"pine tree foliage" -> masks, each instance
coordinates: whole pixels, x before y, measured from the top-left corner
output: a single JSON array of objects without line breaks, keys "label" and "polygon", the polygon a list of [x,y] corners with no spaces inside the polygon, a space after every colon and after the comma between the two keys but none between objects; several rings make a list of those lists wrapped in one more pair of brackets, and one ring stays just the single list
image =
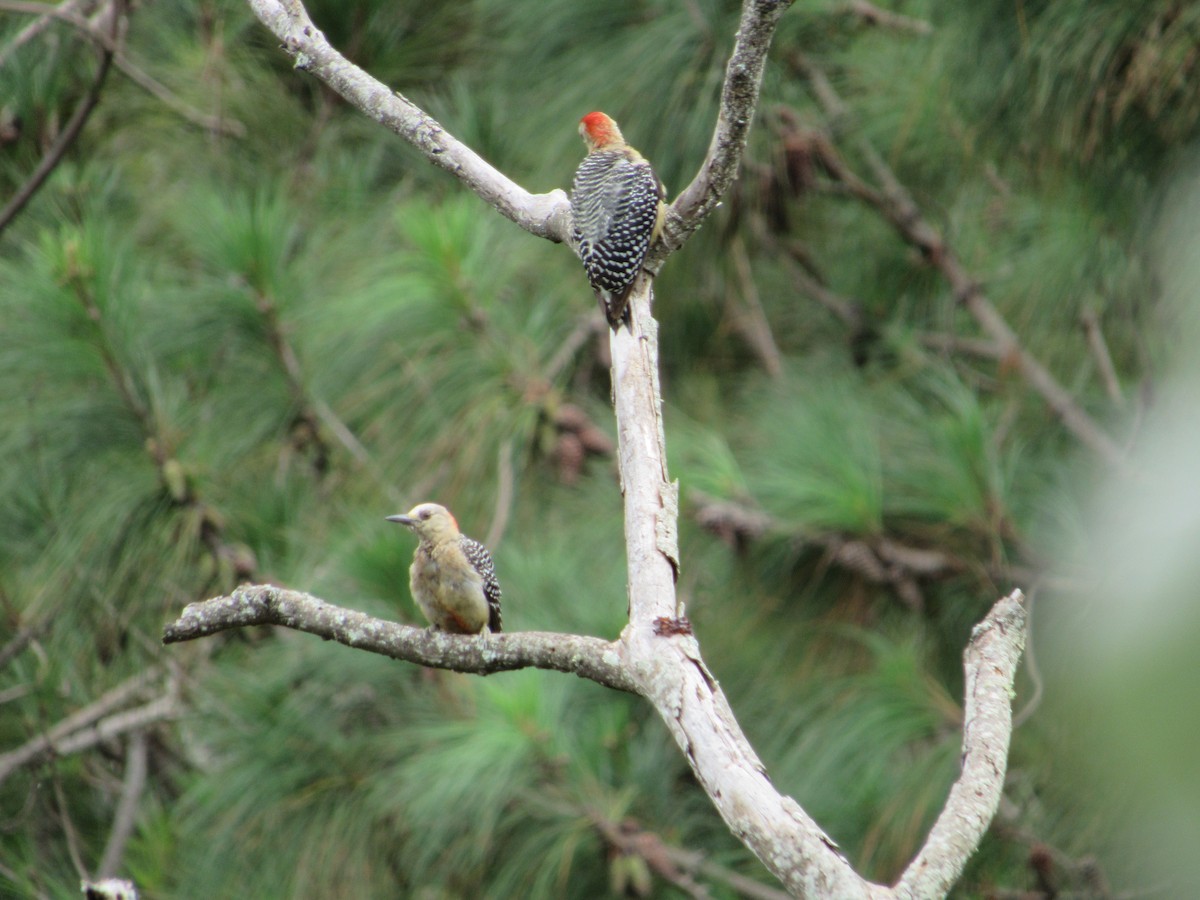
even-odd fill
[{"label": "pine tree foliage", "polygon": [[[606,838],[606,828],[640,830],[755,879],[767,875],[721,823],[660,724],[637,700],[542,671],[477,678],[416,669],[282,632],[163,650],[157,635],[171,611],[252,578],[312,591],[377,614],[418,623],[406,584],[412,541],[382,519],[422,499],[443,501],[479,539],[492,528],[507,627],[617,636],[626,618],[620,500],[612,459],[580,448],[559,417],[568,404],[611,441],[606,345],[586,333],[594,304],[571,253],[516,230],[385,132],[289,66],[241,1],[139,4],[131,14],[126,54],[188,106],[243,129],[243,136],[203,129],[117,72],[78,143],[0,240],[0,750],[15,750],[137,676],[152,676],[136,702],[149,702],[176,673],[179,714],[150,725],[149,774],[122,866],[148,897],[513,897],[682,896],[684,892]],[[953,349],[981,334],[934,266],[830,177],[825,140],[854,171],[866,172],[862,138],[874,145],[1017,333],[1089,414],[1121,440],[1133,429],[1136,386],[1155,374],[1163,344],[1142,234],[1159,171],[1197,130],[1195,10],[1175,2],[927,3],[898,5],[930,33],[870,25],[835,1],[798,5],[783,18],[742,177],[725,206],[657,281],[668,445],[683,497],[681,595],[712,665],[777,785],[800,800],[867,876],[894,878],[920,844],[958,770],[962,647],[971,625],[1000,591],[1051,564],[1080,528],[1092,462],[1009,361]],[[730,1],[355,3],[310,3],[309,10],[341,51],[431,111],[455,134],[532,191],[565,187],[581,153],[574,122],[591,108],[610,111],[677,194],[705,154],[738,5]],[[0,783],[0,894],[66,897],[101,860],[119,798],[128,734],[19,767]],[[1027,835],[1076,858],[1092,853],[1123,878],[1109,814],[1061,774],[1062,728],[1035,715],[1015,734],[1007,816],[972,863],[961,890],[1032,887]],[[84,91],[94,48],[59,22],[4,61],[0,119],[0,194],[19,188]],[[1078,321],[1094,313],[1125,394],[1116,403]],[[845,117],[830,122],[803,72],[818,64],[848,105]],[[706,526],[702,512],[715,501],[757,516],[758,530]],[[829,312],[798,271],[855,310],[855,327]],[[29,20],[9,13],[0,22],[0,50]],[[711,896],[736,896],[717,878]]]}]

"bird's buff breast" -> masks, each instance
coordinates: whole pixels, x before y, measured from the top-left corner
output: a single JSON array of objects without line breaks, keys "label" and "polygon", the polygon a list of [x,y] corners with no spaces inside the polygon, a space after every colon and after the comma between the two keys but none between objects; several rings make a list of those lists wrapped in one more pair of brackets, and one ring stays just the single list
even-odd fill
[{"label": "bird's buff breast", "polygon": [[445,631],[471,634],[480,632],[488,621],[488,606],[482,590],[482,581],[457,548],[448,548],[455,552],[449,560],[436,550],[428,554],[419,554],[419,558],[414,560],[410,572],[414,597],[431,623]]}]

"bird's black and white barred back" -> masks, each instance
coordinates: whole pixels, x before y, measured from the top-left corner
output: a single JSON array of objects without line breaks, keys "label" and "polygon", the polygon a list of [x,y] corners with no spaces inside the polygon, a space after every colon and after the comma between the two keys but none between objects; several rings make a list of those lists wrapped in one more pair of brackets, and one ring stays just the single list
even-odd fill
[{"label": "bird's black and white barred back", "polygon": [[483,579],[483,591],[487,601],[489,610],[489,630],[493,633],[498,633],[502,630],[501,603],[501,588],[496,574],[493,560],[489,552],[483,544],[464,535],[460,537],[460,546],[468,561]]},{"label": "bird's black and white barred back", "polygon": [[610,325],[615,329],[623,322],[628,323],[628,297],[652,243],[660,231],[665,210],[663,186],[646,160],[625,142],[615,123],[603,113],[591,113],[582,120],[580,130],[590,151],[576,171],[572,191],[573,240],[590,282],[600,301]]}]

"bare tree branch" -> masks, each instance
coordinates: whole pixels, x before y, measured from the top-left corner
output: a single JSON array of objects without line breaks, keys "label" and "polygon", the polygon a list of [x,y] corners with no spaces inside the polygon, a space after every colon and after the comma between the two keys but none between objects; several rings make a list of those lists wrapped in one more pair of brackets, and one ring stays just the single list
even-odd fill
[{"label": "bare tree branch", "polygon": [[938,333],[929,333],[919,336],[921,344],[933,350],[952,353],[959,353],[971,356],[998,361],[1004,359],[1004,348],[995,340],[963,337]]},{"label": "bare tree branch", "polygon": [[598,638],[546,632],[523,632],[478,636],[453,635],[375,618],[360,612],[335,606],[308,594],[268,585],[242,586],[229,595],[187,605],[178,620],[164,627],[163,642],[167,644],[196,639],[231,628],[268,624],[288,627],[356,648],[421,665],[483,675],[532,667],[570,673],[627,692],[637,688],[620,663],[620,646]]},{"label": "bare tree branch", "polygon": [[544,378],[551,383],[571,362],[579,351],[588,340],[608,329],[607,323],[596,306],[592,305],[587,312],[580,317],[571,332],[566,336],[545,367]]},{"label": "bare tree branch", "polygon": [[836,845],[792,798],[778,794],[739,725],[716,679],[708,670],[676,599],[678,486],[668,479],[658,377],[657,324],[650,314],[651,280],[642,278],[631,297],[632,327],[611,333],[613,391],[619,443],[618,456],[625,503],[625,532],[628,570],[629,624],[622,633],[626,659],[641,694],[654,705],[726,824],[790,891],[800,896],[867,897],[869,886],[855,873]]},{"label": "bare tree branch", "polygon": [[693,878],[691,870],[678,866],[667,852],[667,846],[660,836],[642,828],[635,820],[629,819],[616,823],[593,810],[586,814],[609,846],[623,856],[637,858],[644,862],[647,868],[695,900],[708,900],[711,896],[706,886],[699,883]]},{"label": "bare tree branch", "polygon": [[[628,661],[641,685],[640,693],[654,704],[725,823],[795,895],[807,897],[889,897],[888,890],[858,877],[834,843],[792,798],[778,794],[740,727],[720,687],[703,662],[696,639],[680,624],[666,630],[655,625],[681,616],[675,605],[674,571],[678,564],[673,539],[678,502],[677,486],[668,482],[661,428],[661,403],[658,390],[656,326],[649,314],[649,289],[636,292],[631,301],[635,336],[622,329],[612,335],[614,393],[620,441],[619,457],[626,502],[626,539],[628,547],[630,622],[622,635]],[[953,822],[990,821],[996,807],[989,796],[952,793],[926,867],[931,872],[960,871],[977,845],[983,829],[953,832]],[[1000,733],[990,722],[976,730],[969,714],[963,737],[982,758],[1006,757],[1011,725]],[[1012,680],[999,668],[972,673],[989,691],[998,690],[1007,705]],[[1022,619],[1015,641],[1014,667],[1024,635]],[[930,882],[914,876],[913,884],[926,887]],[[902,896],[936,896],[919,890]],[[970,694],[967,708],[975,710]]]},{"label": "bare tree branch", "polygon": [[186,121],[204,130],[234,138],[244,138],[246,134],[246,126],[239,120],[218,114],[204,112],[190,105],[161,82],[139,67],[122,52],[118,52],[114,60],[117,69],[135,84],[154,97]]},{"label": "bare tree branch", "polygon": [[827,287],[807,272],[803,268],[795,259],[787,246],[776,240],[771,241],[781,253],[780,257],[799,291],[815,300],[833,314],[845,325],[855,331],[863,329],[865,316],[862,303],[857,300],[843,297]]},{"label": "bare tree branch", "polygon": [[635,820],[630,819],[620,822],[612,822],[595,811],[582,810],[578,813],[590,819],[607,842],[622,853],[640,856],[654,871],[694,896],[709,896],[707,889],[689,877],[693,874],[703,875],[728,886],[741,895],[756,900],[786,900],[786,893],[708,860],[702,852],[671,845],[658,834],[642,828]]},{"label": "bare tree branch", "polygon": [[[690,489],[687,496],[694,520],[704,528],[734,546],[762,539],[770,532],[786,534],[791,540],[820,549],[831,562],[871,583],[892,588],[907,605],[920,609],[924,602],[919,580],[950,577],[971,570],[972,566],[967,560],[942,549],[909,545],[885,536],[857,537],[837,533],[815,534],[778,521],[768,514],[753,506],[712,497],[699,490]],[[1005,581],[1013,578],[1012,568],[988,573]]]},{"label": "bare tree branch", "polygon": [[694,179],[672,204],[673,215],[668,219],[662,244],[668,249],[652,250],[652,259],[659,262],[683,244],[721,200],[734,180],[746,145],[756,106],[768,51],[779,19],[791,4],[791,0],[745,0],[732,54],[727,65],[717,122],[707,155]]},{"label": "bare tree branch", "polygon": [[453,174],[494,209],[532,234],[557,242],[567,242],[570,230],[569,202],[566,193],[558,189],[547,194],[531,194],[482,159],[479,155],[452,136],[443,126],[397,91],[392,90],[351,63],[331,46],[298,0],[247,0],[258,19],[282,41],[284,50],[293,57],[297,68],[308,71],[356,107],[412,144],[434,165]]},{"label": "bare tree branch", "polygon": [[611,687],[641,694],[655,703],[711,798],[734,831],[795,895],[811,897],[920,897],[944,895],[975,848],[999,802],[1011,729],[1010,691],[1025,637],[1026,615],[1019,590],[1000,600],[975,631],[964,657],[967,690],[964,715],[963,772],[927,842],[894,891],[859,878],[833,844],[792,799],[778,794],[739,728],[720,689],[702,661],[695,638],[688,634],[665,636],[631,624],[617,643],[576,635],[527,632],[475,637],[448,635],[375,619],[304,594],[268,586],[241,588],[228,596],[190,605],[164,632],[164,643],[196,639],[225,629],[275,623],[354,647],[429,666],[481,674],[530,667],[569,672]]},{"label": "bare tree branch", "polygon": [[962,771],[924,845],[894,888],[900,897],[943,897],[955,883],[995,814],[1003,790],[1012,725],[1011,691],[1026,636],[1027,618],[1023,594],[1018,589],[996,603],[985,619],[972,630],[972,637],[964,655],[965,697]]}]

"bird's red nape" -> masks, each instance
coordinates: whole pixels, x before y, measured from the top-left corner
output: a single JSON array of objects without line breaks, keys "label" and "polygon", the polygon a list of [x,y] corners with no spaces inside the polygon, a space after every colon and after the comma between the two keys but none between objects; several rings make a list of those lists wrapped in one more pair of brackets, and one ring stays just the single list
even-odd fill
[{"label": "bird's red nape", "polygon": [[582,125],[593,142],[601,144],[615,136],[615,122],[603,112],[595,111],[587,114],[581,120]]}]

